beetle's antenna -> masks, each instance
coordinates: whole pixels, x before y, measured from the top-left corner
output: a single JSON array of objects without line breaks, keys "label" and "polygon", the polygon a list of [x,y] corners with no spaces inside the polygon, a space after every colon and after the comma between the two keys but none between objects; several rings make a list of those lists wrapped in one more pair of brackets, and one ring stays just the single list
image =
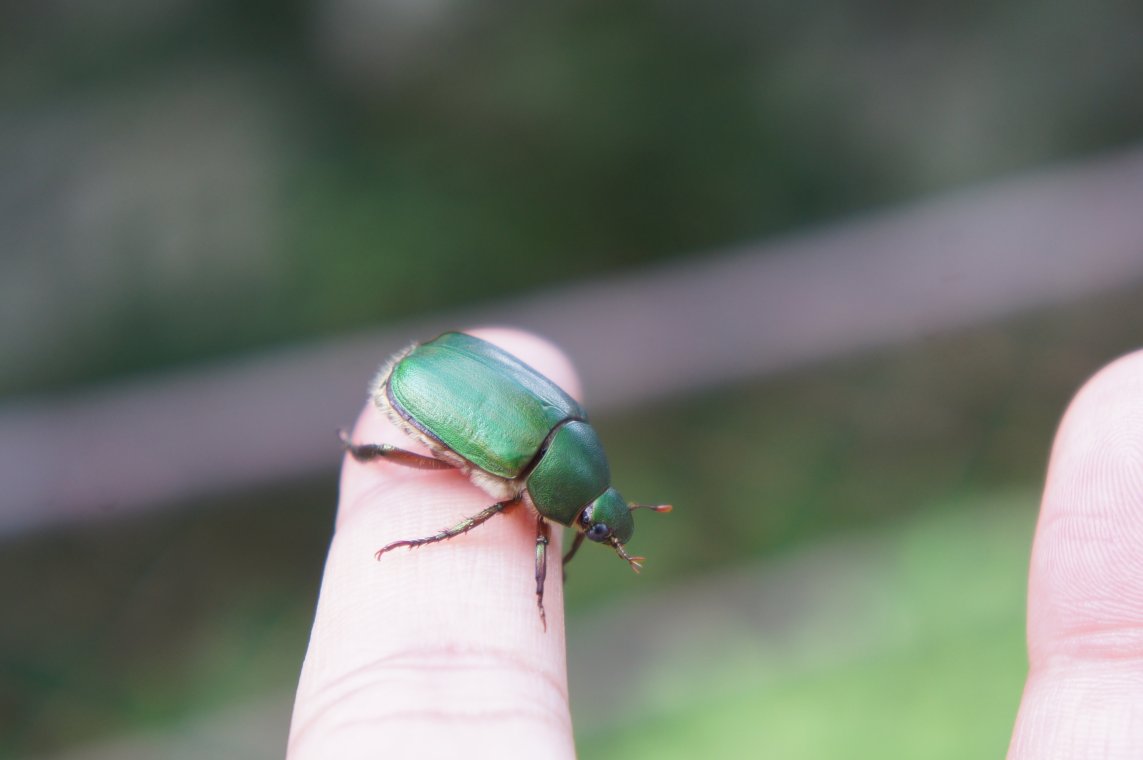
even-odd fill
[{"label": "beetle's antenna", "polygon": [[639,556],[633,557],[627,554],[622,545],[617,541],[613,539],[611,543],[617,554],[623,559],[627,561],[635,572],[638,573],[642,567],[642,563],[646,558]]},{"label": "beetle's antenna", "polygon": [[672,505],[668,504],[660,505],[654,505],[630,503],[628,506],[630,511],[633,511],[637,509],[649,509],[655,512],[662,513],[670,513],[673,509]]}]

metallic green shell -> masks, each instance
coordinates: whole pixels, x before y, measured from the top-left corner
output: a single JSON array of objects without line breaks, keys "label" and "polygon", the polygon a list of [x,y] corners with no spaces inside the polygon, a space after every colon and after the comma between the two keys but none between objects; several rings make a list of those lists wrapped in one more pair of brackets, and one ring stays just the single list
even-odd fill
[{"label": "metallic green shell", "polygon": [[431,341],[417,346],[394,366],[387,381],[387,394],[393,409],[412,425],[480,469],[502,478],[517,479],[524,475],[553,429],[568,419],[587,419],[583,408],[557,385],[517,358],[486,341],[460,333],[446,333]]}]

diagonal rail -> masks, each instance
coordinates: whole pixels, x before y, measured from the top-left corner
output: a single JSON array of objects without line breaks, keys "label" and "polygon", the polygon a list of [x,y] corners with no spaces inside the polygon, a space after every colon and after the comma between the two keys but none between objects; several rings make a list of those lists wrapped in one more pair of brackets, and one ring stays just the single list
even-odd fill
[{"label": "diagonal rail", "polygon": [[451,327],[496,323],[515,324],[551,337],[571,354],[581,372],[592,409],[648,402],[1078,298],[1143,281],[1143,149],[1136,149],[973,188],[904,208],[595,282],[573,284],[467,311],[439,315],[382,329],[161,376],[142,378],[66,396],[10,401],[0,411],[0,536],[111,512],[123,512],[330,470],[339,457],[332,432],[353,419],[364,400],[364,384],[384,357],[404,344]]}]

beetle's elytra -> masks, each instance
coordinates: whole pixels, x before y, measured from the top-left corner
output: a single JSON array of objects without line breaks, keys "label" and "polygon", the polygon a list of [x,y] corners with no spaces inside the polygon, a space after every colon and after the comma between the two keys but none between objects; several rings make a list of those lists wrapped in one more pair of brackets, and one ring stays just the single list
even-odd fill
[{"label": "beetle's elytra", "polygon": [[497,501],[482,511],[430,536],[393,542],[376,552],[378,560],[387,551],[402,546],[413,547],[450,539],[480,525],[498,513],[522,503],[537,516],[535,577],[537,601],[542,621],[550,521],[577,529],[575,539],[563,562],[570,560],[585,538],[610,546],[637,571],[643,558],[629,556],[624,548],[634,532],[633,509],[644,507],[666,513],[671,506],[627,504],[611,485],[609,464],[597,436],[580,404],[552,381],[516,357],[487,341],[463,333],[449,332],[423,344],[415,344],[392,358],[381,370],[370,387],[372,400],[400,429],[429,448],[430,457],[385,444],[356,444],[343,437],[346,450],[361,463],[383,458],[397,464],[426,469],[457,469]]}]

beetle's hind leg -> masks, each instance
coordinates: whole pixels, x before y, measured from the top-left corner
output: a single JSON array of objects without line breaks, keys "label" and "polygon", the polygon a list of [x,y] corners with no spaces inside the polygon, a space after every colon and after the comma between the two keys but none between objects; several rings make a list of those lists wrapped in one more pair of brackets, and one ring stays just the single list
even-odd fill
[{"label": "beetle's hind leg", "polygon": [[519,503],[518,497],[511,500],[499,502],[488,507],[475,515],[466,518],[455,525],[430,536],[422,538],[401,540],[390,543],[375,553],[375,557],[380,560],[382,555],[391,550],[402,546],[413,548],[423,545],[447,540],[464,533],[482,524],[500,512]]},{"label": "beetle's hind leg", "polygon": [[436,458],[419,454],[387,444],[356,444],[351,441],[345,431],[341,430],[338,435],[345,450],[358,462],[366,463],[381,459],[412,468],[431,470],[455,469],[455,465]]}]

